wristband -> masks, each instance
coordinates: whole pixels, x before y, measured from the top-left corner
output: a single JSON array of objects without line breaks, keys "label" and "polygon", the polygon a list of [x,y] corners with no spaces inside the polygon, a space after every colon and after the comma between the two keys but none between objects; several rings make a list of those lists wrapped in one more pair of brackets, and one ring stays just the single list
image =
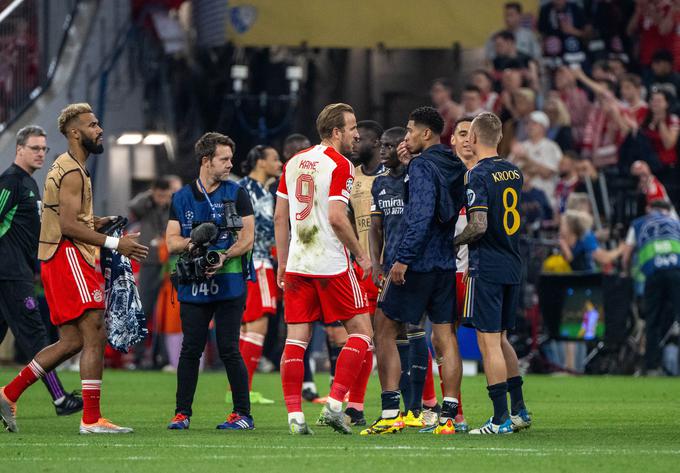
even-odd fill
[{"label": "wristband", "polygon": [[120,239],[115,237],[107,236],[105,242],[103,246],[108,249],[115,250],[118,248],[119,242]]}]

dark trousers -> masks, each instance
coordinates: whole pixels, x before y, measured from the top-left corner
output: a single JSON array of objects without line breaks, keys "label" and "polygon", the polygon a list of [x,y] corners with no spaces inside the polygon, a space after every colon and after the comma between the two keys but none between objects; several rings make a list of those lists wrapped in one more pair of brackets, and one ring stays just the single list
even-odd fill
[{"label": "dark trousers", "polygon": [[664,336],[670,328],[674,320],[680,320],[680,269],[671,269],[654,272],[645,282],[644,300],[646,327],[646,341],[645,364],[647,370],[660,369],[662,354],[660,343]]},{"label": "dark trousers", "polygon": [[38,302],[35,296],[33,283],[29,281],[0,281],[0,344],[4,338],[8,329],[12,331],[18,346],[25,356],[31,359],[41,350],[48,345],[47,333],[39,309]]},{"label": "dark trousers", "polygon": [[[147,319],[152,322],[151,329],[151,352],[152,366],[156,366],[161,367],[166,365],[168,357],[166,352],[164,340],[158,329],[158,322],[155,317],[155,309],[162,282],[162,265],[158,264],[149,264],[141,266],[139,274],[139,288],[140,300]],[[142,340],[134,346],[134,356],[135,364],[139,366],[143,364],[146,348],[146,340]]]},{"label": "dark trousers", "polygon": [[246,298],[246,294],[236,299],[203,304],[180,303],[180,316],[182,324],[183,339],[177,375],[176,413],[192,416],[192,406],[198,378],[200,358],[205,348],[208,337],[210,320],[215,317],[215,333],[219,356],[224,364],[231,387],[234,406],[233,411],[243,415],[250,415],[248,373],[239,349],[240,327]]}]

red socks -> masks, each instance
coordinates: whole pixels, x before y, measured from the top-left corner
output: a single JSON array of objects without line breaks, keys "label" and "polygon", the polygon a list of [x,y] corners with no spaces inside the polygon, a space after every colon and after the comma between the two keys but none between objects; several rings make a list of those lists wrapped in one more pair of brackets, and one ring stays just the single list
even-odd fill
[{"label": "red socks", "polygon": [[348,338],[346,343],[339,355],[336,367],[336,373],[329,397],[336,401],[342,402],[346,394],[353,385],[359,376],[362,370],[357,370],[364,362],[367,350],[372,347],[371,340],[368,336],[357,334],[351,334]]},{"label": "red socks", "polygon": [[261,358],[263,350],[264,336],[254,332],[241,333],[240,344],[240,351],[248,371],[249,381],[249,389],[252,385],[252,379]]},{"label": "red socks", "polygon": [[304,354],[308,343],[301,341],[287,338],[280,366],[284,399],[288,413],[298,412],[302,412],[301,403],[301,397],[302,385],[304,377]]},{"label": "red socks", "polygon": [[368,382],[369,381],[373,366],[373,350],[370,345],[366,351],[363,363],[356,379],[349,392],[349,399],[348,408],[353,408],[359,411],[364,411],[364,400]]},{"label": "red socks", "polygon": [[432,359],[431,354],[428,353],[428,369],[427,369],[423,393],[422,399],[424,407],[434,407],[437,403],[437,398],[435,390],[434,383],[432,365]]},{"label": "red socks", "polygon": [[83,404],[83,409],[82,422],[85,424],[95,424],[101,417],[100,406],[101,380],[81,380]]},{"label": "red socks", "polygon": [[4,389],[4,393],[8,400],[15,403],[25,390],[39,379],[45,376],[46,373],[40,365],[34,360],[32,360]]}]

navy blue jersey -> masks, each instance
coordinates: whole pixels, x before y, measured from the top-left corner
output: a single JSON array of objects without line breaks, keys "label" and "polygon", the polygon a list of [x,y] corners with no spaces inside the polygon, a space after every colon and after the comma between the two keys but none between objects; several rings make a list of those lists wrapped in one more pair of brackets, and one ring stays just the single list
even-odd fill
[{"label": "navy blue jersey", "polygon": [[376,177],[373,183],[371,192],[372,196],[371,216],[378,216],[382,219],[383,227],[384,246],[383,249],[383,270],[387,273],[391,268],[396,258],[397,251],[403,235],[400,229],[403,219],[405,187],[404,178],[404,174],[396,177],[387,173]]},{"label": "navy blue jersey", "polygon": [[274,195],[259,182],[247,175],[238,182],[249,194],[255,217],[255,235],[253,251],[253,258],[257,267],[262,263],[273,264],[272,249],[275,245],[274,230],[274,203],[275,199]]},{"label": "navy blue jersey", "polygon": [[500,284],[519,284],[521,276],[521,262],[519,249],[520,225],[520,203],[523,178],[521,171],[514,165],[500,158],[487,158],[479,161],[466,175],[467,210],[468,218],[471,212],[480,211],[487,212],[488,227],[482,238],[469,245],[469,275]]}]

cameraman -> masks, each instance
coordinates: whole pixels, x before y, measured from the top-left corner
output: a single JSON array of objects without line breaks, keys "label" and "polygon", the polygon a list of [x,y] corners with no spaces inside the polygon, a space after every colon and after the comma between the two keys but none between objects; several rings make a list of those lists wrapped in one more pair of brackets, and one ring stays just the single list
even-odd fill
[{"label": "cameraman", "polygon": [[181,254],[190,251],[195,256],[196,245],[190,237],[196,224],[209,222],[222,227],[232,220],[225,212],[225,201],[234,201],[237,215],[242,218],[243,227],[234,239],[234,232],[221,229],[208,248],[219,252],[219,262],[208,267],[192,281],[180,280],[177,286],[183,335],[183,339],[177,375],[176,414],[167,428],[175,430],[188,429],[199,370],[200,357],[206,345],[211,319],[215,318],[216,339],[219,355],[225,366],[232,390],[234,407],[232,413],[216,428],[229,430],[254,429],[254,423],[250,411],[248,373],[239,350],[240,326],[246,298],[246,284],[251,264],[250,258],[254,237],[254,224],[253,209],[247,192],[237,184],[226,179],[233,167],[232,160],[235,147],[233,140],[222,134],[211,132],[203,135],[195,144],[195,155],[200,165],[199,178],[173,195],[166,235],[169,251],[173,254]]},{"label": "cameraman", "polygon": [[659,199],[648,203],[647,214],[634,220],[629,229],[623,248],[623,264],[628,267],[634,252],[636,256],[635,264],[645,278],[643,301],[645,317],[646,343],[644,373],[651,376],[663,374],[662,365],[662,339],[675,321],[680,321],[680,258],[680,222],[671,214],[672,206],[669,202]]}]

